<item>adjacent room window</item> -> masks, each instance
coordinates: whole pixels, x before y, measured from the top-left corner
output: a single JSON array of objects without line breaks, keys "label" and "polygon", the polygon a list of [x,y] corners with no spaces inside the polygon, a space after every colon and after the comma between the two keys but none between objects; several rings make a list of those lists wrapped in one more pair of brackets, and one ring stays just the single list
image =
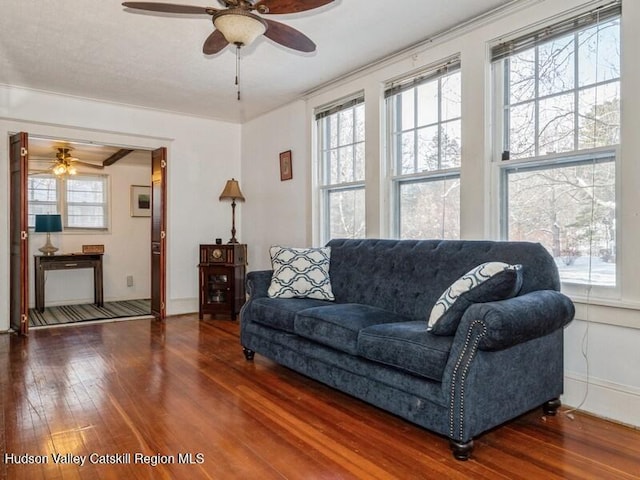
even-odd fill
[{"label": "adjacent room window", "polygon": [[406,239],[432,238],[458,239],[460,230],[460,191],[461,139],[461,83],[460,64],[458,59],[450,59],[418,76],[388,85],[385,93],[387,108],[388,141],[391,172],[392,217],[393,233],[396,237]]},{"label": "adjacent room window", "polygon": [[564,282],[587,285],[615,286],[617,255],[616,190],[616,161],[620,135],[620,4],[616,3],[501,44],[492,49],[494,81],[498,102],[496,124],[501,131],[497,140],[502,147],[499,162],[501,173],[502,206],[501,221],[504,239],[541,242],[554,257]]},{"label": "adjacent room window", "polygon": [[318,136],[318,142],[320,206],[320,228],[322,243],[334,238],[361,238],[365,236],[365,124],[364,97],[358,96],[327,108],[316,111],[316,120]]},{"label": "adjacent room window", "polygon": [[28,222],[30,227],[35,226],[35,214],[60,213],[63,219],[64,229],[106,230],[108,226],[108,187],[107,176],[101,175],[88,175],[80,174],[61,178],[47,173],[30,174],[28,180]]},{"label": "adjacent room window", "polygon": [[28,227],[35,228],[35,214],[56,214],[59,210],[59,201],[57,180],[54,175],[46,174],[34,174],[28,176]]}]

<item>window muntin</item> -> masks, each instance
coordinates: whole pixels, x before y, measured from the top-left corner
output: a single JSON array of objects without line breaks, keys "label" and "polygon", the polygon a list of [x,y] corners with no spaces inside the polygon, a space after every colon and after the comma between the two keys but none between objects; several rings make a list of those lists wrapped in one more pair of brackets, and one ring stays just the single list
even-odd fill
[{"label": "window muntin", "polygon": [[503,158],[514,159],[526,158],[618,144],[620,131],[620,21],[617,17],[532,47],[504,59],[505,90],[504,99],[504,151]]},{"label": "window muntin", "polygon": [[365,236],[365,114],[363,98],[360,97],[328,110],[322,111],[316,115],[319,145],[320,178],[319,187],[321,198],[321,221],[320,230],[323,243],[333,238],[359,238]]},{"label": "window muntin", "polygon": [[54,213],[61,213],[63,221],[64,229],[106,230],[108,226],[108,186],[107,177],[102,175],[88,175],[78,174],[71,177],[59,178],[54,175],[43,173],[36,173],[28,176],[28,221],[29,227],[35,227],[35,214]]},{"label": "window muntin", "polygon": [[461,76],[457,60],[439,68],[433,72],[400,88],[390,88],[387,92],[387,111],[388,117],[392,191],[392,214],[394,234],[399,238],[437,238],[458,239],[460,230],[460,184],[459,180],[461,159]]},{"label": "window muntin", "polygon": [[563,27],[551,26],[548,31],[562,30],[562,34],[540,41],[535,40],[548,32],[543,30],[517,40],[509,47],[515,51],[508,55],[508,49],[498,45],[492,52],[500,52],[494,66],[494,81],[503,86],[498,124],[503,124],[501,175],[502,199],[502,234],[509,240],[540,241],[555,258],[563,282],[570,284],[616,287],[617,238],[616,207],[616,153],[620,138],[620,27],[619,6],[615,6],[566,22]]}]

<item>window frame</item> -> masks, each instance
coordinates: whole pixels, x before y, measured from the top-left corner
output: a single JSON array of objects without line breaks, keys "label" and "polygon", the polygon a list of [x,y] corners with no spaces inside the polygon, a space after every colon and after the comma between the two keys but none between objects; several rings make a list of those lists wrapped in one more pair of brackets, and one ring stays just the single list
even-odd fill
[{"label": "window frame", "polygon": [[[362,118],[366,123],[364,95],[362,92],[353,96],[338,101],[330,105],[316,109],[315,114],[315,126],[317,137],[317,160],[318,174],[317,189],[319,197],[319,236],[321,244],[326,244],[331,238],[331,213],[330,202],[331,194],[351,191],[356,192],[361,191],[365,197],[363,203],[366,202],[366,190],[365,186],[366,168],[366,160],[364,150],[366,146],[366,128],[363,128],[363,137],[360,141],[356,139],[357,131],[355,127],[355,109],[362,108]],[[331,156],[331,151],[348,147],[352,148],[354,152],[359,144],[363,150],[362,180],[356,180],[331,182],[330,167],[327,162]],[[335,147],[327,146],[330,142],[330,132],[326,131],[326,118],[348,110],[353,110],[354,126],[350,142],[341,144],[339,138]],[[354,161],[353,170],[353,177],[356,177],[356,166]],[[366,211],[363,220],[366,233]],[[352,160],[356,159],[354,154]]]},{"label": "window frame", "polygon": [[[401,238],[402,213],[401,208],[402,187],[407,185],[446,181],[454,179],[460,181],[462,156],[460,153],[460,165],[452,168],[440,168],[433,170],[416,171],[411,173],[402,173],[400,166],[402,159],[401,142],[396,141],[398,137],[408,132],[414,132],[414,165],[417,161],[417,152],[418,146],[416,140],[420,129],[436,127],[438,131],[438,166],[442,166],[442,142],[443,126],[458,121],[462,131],[462,94],[460,115],[443,120],[442,107],[442,79],[447,76],[455,74],[460,75],[460,87],[462,83],[462,74],[460,58],[456,55],[428,67],[420,74],[405,78],[397,82],[388,84],[385,93],[385,112],[388,176],[390,188],[390,220],[391,235],[395,238]],[[437,121],[418,126],[418,109],[419,99],[415,89],[432,81],[438,81],[437,114]],[[395,128],[402,115],[395,107],[396,101],[392,100],[407,91],[414,91],[413,128]],[[462,148],[463,140],[461,130],[460,141],[460,151]],[[460,228],[457,236],[452,238],[460,238]]]},{"label": "window frame", "polygon": [[[499,200],[499,222],[500,238],[508,241],[508,199],[509,191],[507,180],[509,173],[518,171],[551,170],[564,167],[613,162],[615,170],[615,197],[616,209],[615,213],[616,219],[620,218],[620,169],[619,165],[620,153],[620,145],[554,155],[543,158],[523,159],[504,161],[496,165],[500,195]],[[616,261],[615,280],[615,285],[611,286],[600,284],[576,282],[561,279],[563,291],[568,294],[574,296],[586,297],[592,294],[598,297],[607,298],[617,297],[620,291],[621,281],[621,267]],[[620,250],[620,235],[619,222],[616,222],[616,235],[614,247],[617,255]]]},{"label": "window frame", "polygon": [[[59,177],[46,171],[37,171],[29,174],[29,177],[34,177],[51,178],[55,180],[56,194],[57,200],[54,202],[27,201],[28,212],[30,216],[31,204],[47,204],[51,205],[55,204],[56,208],[54,213],[58,213],[62,215],[63,230],[67,232],[90,233],[104,233],[110,230],[111,205],[110,184],[110,177],[106,174],[99,174],[83,172],[79,172],[70,179],[75,180],[81,180],[85,178],[94,180],[101,179],[103,187],[104,202],[92,204],[103,208],[103,225],[99,227],[84,226],[80,227],[69,226],[68,214],[69,206],[78,204],[82,206],[82,202],[68,202],[68,184],[66,176]],[[32,223],[28,227],[31,231],[35,228]]]},{"label": "window frame", "polygon": [[[36,205],[44,207],[42,210],[50,214],[54,214],[60,212],[60,191],[58,179],[52,174],[48,172],[34,172],[28,175],[27,188],[27,200],[28,228],[32,230],[35,228],[35,215],[40,214],[35,212],[32,213],[31,205]],[[51,190],[55,192],[56,200],[50,201],[30,200],[31,194],[34,190],[31,186],[31,182],[33,178],[43,178],[45,179],[54,180],[54,188]]]},{"label": "window frame", "polygon": [[[532,98],[526,101],[511,103],[508,85],[509,77],[508,67],[509,57],[505,43],[492,48],[501,51],[501,57],[496,60],[492,58],[491,65],[492,75],[491,90],[493,94],[493,139],[494,151],[491,162],[494,169],[494,178],[498,194],[496,209],[498,237],[503,240],[508,240],[508,197],[509,193],[508,174],[519,169],[528,170],[538,169],[551,170],[567,166],[601,162],[610,159],[615,169],[615,220],[621,219],[620,207],[621,187],[620,148],[621,142],[609,145],[580,149],[579,134],[580,125],[578,121],[580,113],[578,102],[581,91],[617,82],[621,90],[622,74],[614,79],[597,80],[585,86],[580,83],[578,63],[579,52],[575,47],[573,53],[574,85],[569,89],[542,96],[538,90],[538,51],[537,47],[534,55],[536,63],[535,92]],[[539,103],[544,99],[572,93],[574,98],[573,150],[545,154],[539,150],[540,145],[538,117]],[[536,114],[533,143],[535,151],[534,156],[511,159],[505,155],[509,144],[509,109],[516,105],[529,102],[533,103]],[[528,48],[534,48],[556,38],[562,39],[574,34],[574,45],[578,45],[576,39],[580,33],[598,23],[588,18],[595,18],[601,9],[605,14],[601,22],[606,23],[614,19],[621,20],[619,2],[614,2],[591,12],[580,14],[562,22],[566,26],[572,22],[579,26],[530,44]],[[622,270],[620,260],[616,259],[615,286],[592,283],[581,283],[561,279],[563,291],[571,296],[582,297],[618,298],[621,292],[622,280],[621,276]],[[620,251],[621,223],[616,220],[615,241],[616,257]],[[527,36],[535,37],[537,32],[544,37],[545,29],[538,29]],[[553,31],[556,25],[550,24],[546,31]],[[621,109],[619,109],[619,125],[621,129]],[[622,39],[619,38],[621,48]],[[521,47],[521,51],[527,50]]]}]

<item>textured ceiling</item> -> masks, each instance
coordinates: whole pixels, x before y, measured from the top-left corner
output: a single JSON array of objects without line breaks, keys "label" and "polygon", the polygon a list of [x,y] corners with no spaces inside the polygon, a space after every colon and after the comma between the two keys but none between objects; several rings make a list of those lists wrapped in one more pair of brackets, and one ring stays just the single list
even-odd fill
[{"label": "textured ceiling", "polygon": [[[242,101],[236,101],[235,78],[235,50],[229,47],[213,57],[202,55],[202,44],[213,28],[209,16],[133,13],[124,9],[118,0],[13,0],[3,3],[0,19],[0,83],[237,122],[243,122],[290,102],[316,87],[496,8],[521,0],[337,0],[332,4],[304,13],[268,16],[302,31],[317,44],[317,52],[304,54],[290,50],[262,37],[242,52],[241,63]],[[221,7],[215,0],[204,3],[196,1],[175,0],[171,3]]]},{"label": "textured ceiling", "polygon": [[[59,147],[65,147],[70,149],[70,155],[85,163],[101,166],[105,160],[120,151],[120,147],[85,143],[49,138],[41,138],[30,136],[28,141],[29,161],[29,165],[30,171],[49,171],[56,162],[56,154]],[[151,165],[151,152],[142,150],[133,150],[115,163],[106,169],[112,169],[124,165]],[[78,165],[80,171],[89,171],[85,165]]]}]

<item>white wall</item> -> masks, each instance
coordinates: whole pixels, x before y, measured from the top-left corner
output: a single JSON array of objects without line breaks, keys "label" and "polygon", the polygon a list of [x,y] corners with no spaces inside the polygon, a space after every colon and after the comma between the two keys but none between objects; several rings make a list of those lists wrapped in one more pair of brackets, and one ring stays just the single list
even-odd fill
[{"label": "white wall", "polygon": [[[262,246],[251,268],[267,268],[269,264],[264,246],[289,240],[287,244],[318,244],[316,230],[311,230],[316,200],[311,187],[313,144],[312,114],[315,108],[360,91],[365,91],[366,141],[367,237],[383,237],[389,235],[389,220],[385,173],[382,160],[384,156],[384,126],[382,122],[382,95],[385,82],[456,54],[461,54],[463,107],[462,118],[463,145],[461,175],[461,238],[497,238],[493,172],[491,166],[490,97],[491,86],[487,56],[489,44],[499,38],[572,9],[596,3],[582,0],[541,0],[520,3],[511,11],[443,37],[318,91],[306,100],[306,111],[302,111],[298,102],[248,123],[243,128],[242,179],[245,185],[260,185],[260,197],[266,203],[256,211],[247,209],[242,226],[245,242]],[[620,165],[621,191],[619,215],[621,223],[621,250],[626,256],[621,268],[622,287],[619,298],[593,304],[597,299],[575,299],[578,307],[576,319],[565,332],[565,403],[625,423],[640,426],[640,270],[640,221],[640,192],[637,188],[640,172],[637,154],[640,148],[640,94],[640,63],[636,61],[640,19],[640,1],[624,0],[622,27],[622,143]],[[285,193],[276,175],[266,169],[264,162],[277,162],[277,149],[286,149],[290,145],[295,145],[294,178],[300,167],[300,159],[304,158],[307,178],[290,186]],[[293,215],[281,216],[276,212],[293,210]],[[254,213],[261,213],[261,218],[257,221]],[[300,133],[305,127],[306,135]]]},{"label": "white wall", "polygon": [[[270,268],[269,247],[275,244],[291,246],[310,246],[309,225],[309,171],[311,163],[307,134],[309,121],[306,121],[306,106],[304,102],[298,101],[271,113],[244,124],[242,128],[242,150],[243,162],[250,170],[247,174],[243,174],[241,189],[247,201],[241,205],[243,222],[238,235],[238,240],[248,244],[249,270]],[[288,150],[292,151],[292,180],[280,181],[279,153]]]},{"label": "white wall", "polygon": [[[102,244],[106,247],[103,262],[104,300],[107,301],[149,298],[151,289],[150,270],[150,235],[151,223],[149,217],[131,217],[130,212],[130,185],[150,185],[151,165],[151,153],[147,165],[131,165],[121,162],[106,168],[99,173],[109,175],[109,193],[111,197],[110,227],[108,232],[82,233],[69,230],[51,234],[52,243],[59,249],[58,254],[80,252],[83,244]],[[45,272],[45,306],[61,305],[93,302],[93,271],[89,269],[50,271]],[[29,273],[33,272],[33,255],[41,253],[37,250],[46,242],[46,234],[32,233],[30,234],[29,251]],[[30,275],[30,307],[35,305],[35,275]],[[133,286],[128,288],[126,278],[130,274],[133,278]],[[85,173],[86,169],[79,168],[79,173]],[[86,173],[96,173],[94,169]]]},{"label": "white wall", "polygon": [[[65,96],[0,85],[0,185],[0,255],[0,331],[9,329],[9,223],[8,134],[25,130],[33,135],[148,149],[166,146],[168,150],[167,182],[168,186],[167,272],[167,314],[173,314],[197,311],[197,279],[198,245],[229,234],[231,220],[228,203],[219,202],[218,197],[227,179],[240,177],[240,143],[241,127],[235,124]],[[33,241],[40,245],[41,238],[36,237]]]}]

